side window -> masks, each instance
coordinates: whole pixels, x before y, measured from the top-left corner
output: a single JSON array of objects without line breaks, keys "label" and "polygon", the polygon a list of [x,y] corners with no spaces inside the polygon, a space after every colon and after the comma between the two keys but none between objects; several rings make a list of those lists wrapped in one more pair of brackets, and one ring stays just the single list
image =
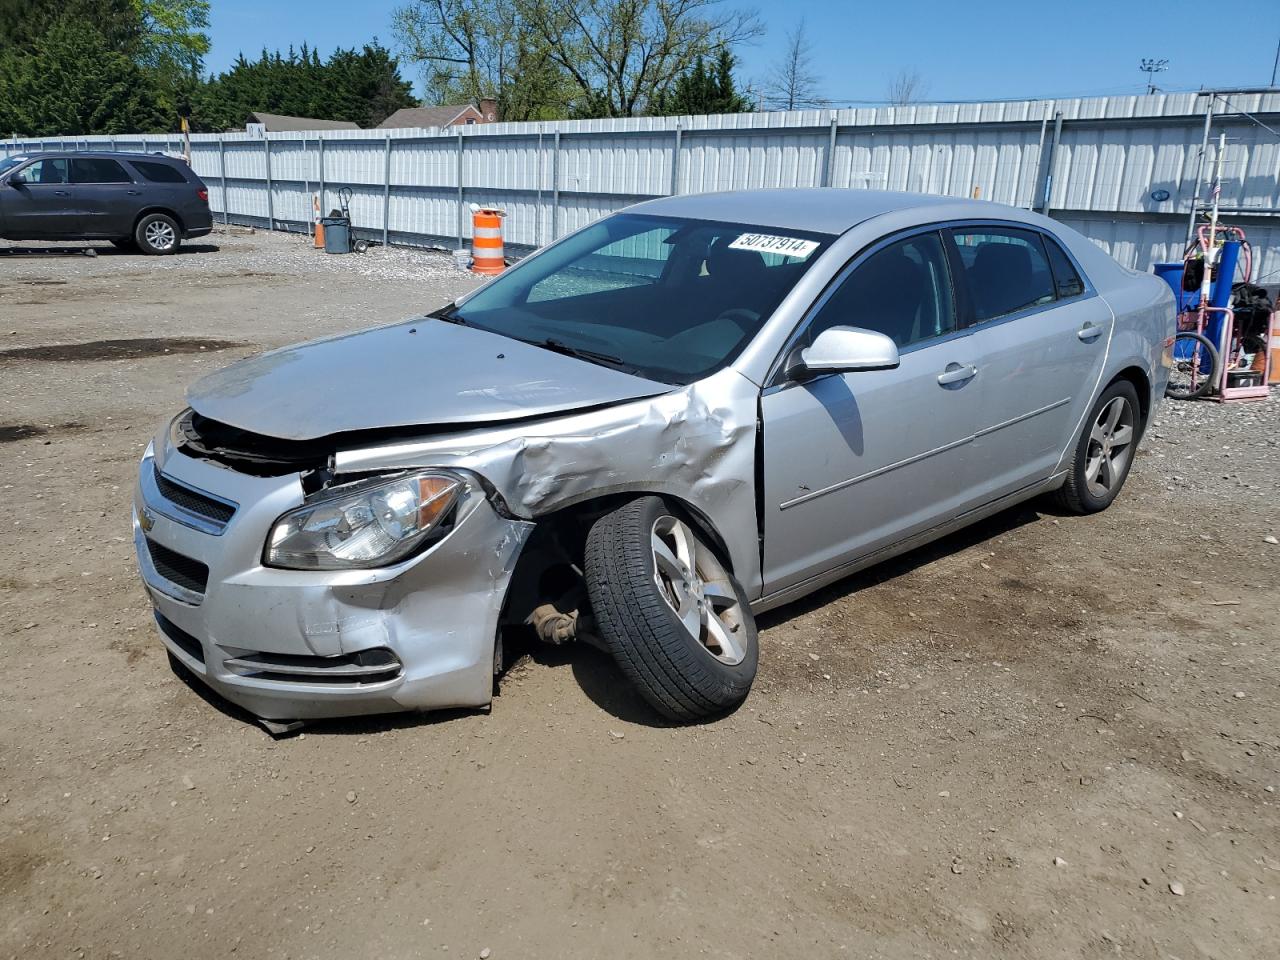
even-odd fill
[{"label": "side window", "polygon": [[813,317],[807,336],[809,343],[819,333],[832,326],[852,326],[881,332],[891,337],[900,348],[954,331],[956,327],[952,290],[943,246],[938,233],[926,233],[903,239],[872,254],[846,277]]},{"label": "side window", "polygon": [[1062,248],[1055,239],[1046,235],[1043,238],[1053,273],[1058,299],[1065,299],[1083,294],[1085,287],[1080,275]]},{"label": "side window", "polygon": [[172,165],[151,161],[130,160],[129,162],[142,177],[148,181],[163,183],[185,183],[187,180],[180,169]]},{"label": "side window", "polygon": [[71,182],[82,184],[125,183],[132,182],[131,178],[121,165],[114,160],[102,158],[71,158]]},{"label": "side window", "polygon": [[65,184],[67,180],[67,169],[68,161],[64,158],[47,158],[35,162],[20,172],[28,184]]},{"label": "side window", "polygon": [[650,285],[657,282],[661,277],[673,247],[667,240],[674,231],[671,227],[662,227],[611,242],[584,257],[576,264],[535,284],[528,293],[527,302],[539,302],[593,294],[615,289]]},{"label": "side window", "polygon": [[1054,301],[1055,297],[1053,277],[1040,235],[1036,232],[1009,228],[982,227],[955,230],[953,234],[973,305],[976,322],[981,322]]}]

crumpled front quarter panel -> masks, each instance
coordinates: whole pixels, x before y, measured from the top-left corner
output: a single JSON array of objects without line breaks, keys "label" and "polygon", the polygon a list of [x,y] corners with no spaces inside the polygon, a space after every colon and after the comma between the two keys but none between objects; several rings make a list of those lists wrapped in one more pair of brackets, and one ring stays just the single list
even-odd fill
[{"label": "crumpled front quarter panel", "polygon": [[761,585],[755,491],[755,454],[759,387],[735,371],[728,368],[700,382],[653,398],[623,403],[609,408],[532,423],[463,432],[423,440],[338,452],[334,466],[341,473],[420,467],[451,467],[475,472],[494,488],[509,510],[518,517],[532,519],[596,497],[632,491],[667,495],[688,503],[705,516],[725,542],[733,571],[751,598],[759,596]]}]

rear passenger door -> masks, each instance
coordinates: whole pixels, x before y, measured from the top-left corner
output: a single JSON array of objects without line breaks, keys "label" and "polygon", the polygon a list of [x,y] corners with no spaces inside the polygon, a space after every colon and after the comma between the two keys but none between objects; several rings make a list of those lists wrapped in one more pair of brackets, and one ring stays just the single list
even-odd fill
[{"label": "rear passenger door", "polygon": [[83,235],[90,237],[110,238],[131,236],[133,224],[142,205],[143,197],[141,186],[134,183],[131,175],[119,161],[109,158],[73,157],[70,161],[71,184],[88,216]]},{"label": "rear passenger door", "polygon": [[1050,476],[1074,436],[1101,377],[1112,328],[1111,311],[1058,241],[1038,230],[994,224],[956,226],[950,231],[957,272],[966,286],[971,312],[969,327],[979,373],[977,379],[981,417],[972,452],[985,500],[997,499]]}]

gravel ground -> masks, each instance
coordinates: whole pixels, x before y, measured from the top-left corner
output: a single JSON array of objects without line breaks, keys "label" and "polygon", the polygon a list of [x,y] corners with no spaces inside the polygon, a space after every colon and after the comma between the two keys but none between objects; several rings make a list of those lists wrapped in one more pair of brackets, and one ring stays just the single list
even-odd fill
[{"label": "gravel ground", "polygon": [[605,657],[589,649],[539,649],[511,670],[491,711],[324,724],[279,742],[171,674],[132,565],[128,501],[136,461],[153,429],[181,405],[184,386],[204,371],[266,347],[388,321],[442,304],[472,283],[441,254],[394,250],[340,258],[312,253],[299,237],[230,234],[175,257],[0,258],[0,485],[10,516],[0,527],[0,648],[10,681],[0,688],[0,957],[259,958],[582,957],[1126,958],[1248,960],[1274,955],[1280,935],[1280,704],[1280,544],[1280,396],[1252,405],[1164,404],[1115,507],[1087,519],[1022,507],[762,618],[760,680],[744,708],[713,724],[673,728],[652,715]]}]

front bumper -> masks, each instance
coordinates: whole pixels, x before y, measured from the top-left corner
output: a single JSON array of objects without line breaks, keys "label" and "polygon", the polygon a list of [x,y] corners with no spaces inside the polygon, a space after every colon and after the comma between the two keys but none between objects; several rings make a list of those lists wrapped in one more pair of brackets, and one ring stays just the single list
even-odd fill
[{"label": "front bumper", "polygon": [[[462,497],[451,533],[422,553],[390,568],[344,571],[289,571],[261,565],[262,546],[275,519],[304,500],[299,476],[256,478],[170,450],[163,436],[157,438],[155,460],[143,460],[134,499],[133,533],[140,571],[168,651],[213,690],[262,719],[287,721],[420,709],[484,706],[491,700],[497,623],[513,565],[533,525],[499,516],[475,483]],[[235,509],[225,525],[203,521],[172,498],[185,500],[184,490],[210,495]],[[163,491],[154,477],[157,469],[166,483]]]}]

